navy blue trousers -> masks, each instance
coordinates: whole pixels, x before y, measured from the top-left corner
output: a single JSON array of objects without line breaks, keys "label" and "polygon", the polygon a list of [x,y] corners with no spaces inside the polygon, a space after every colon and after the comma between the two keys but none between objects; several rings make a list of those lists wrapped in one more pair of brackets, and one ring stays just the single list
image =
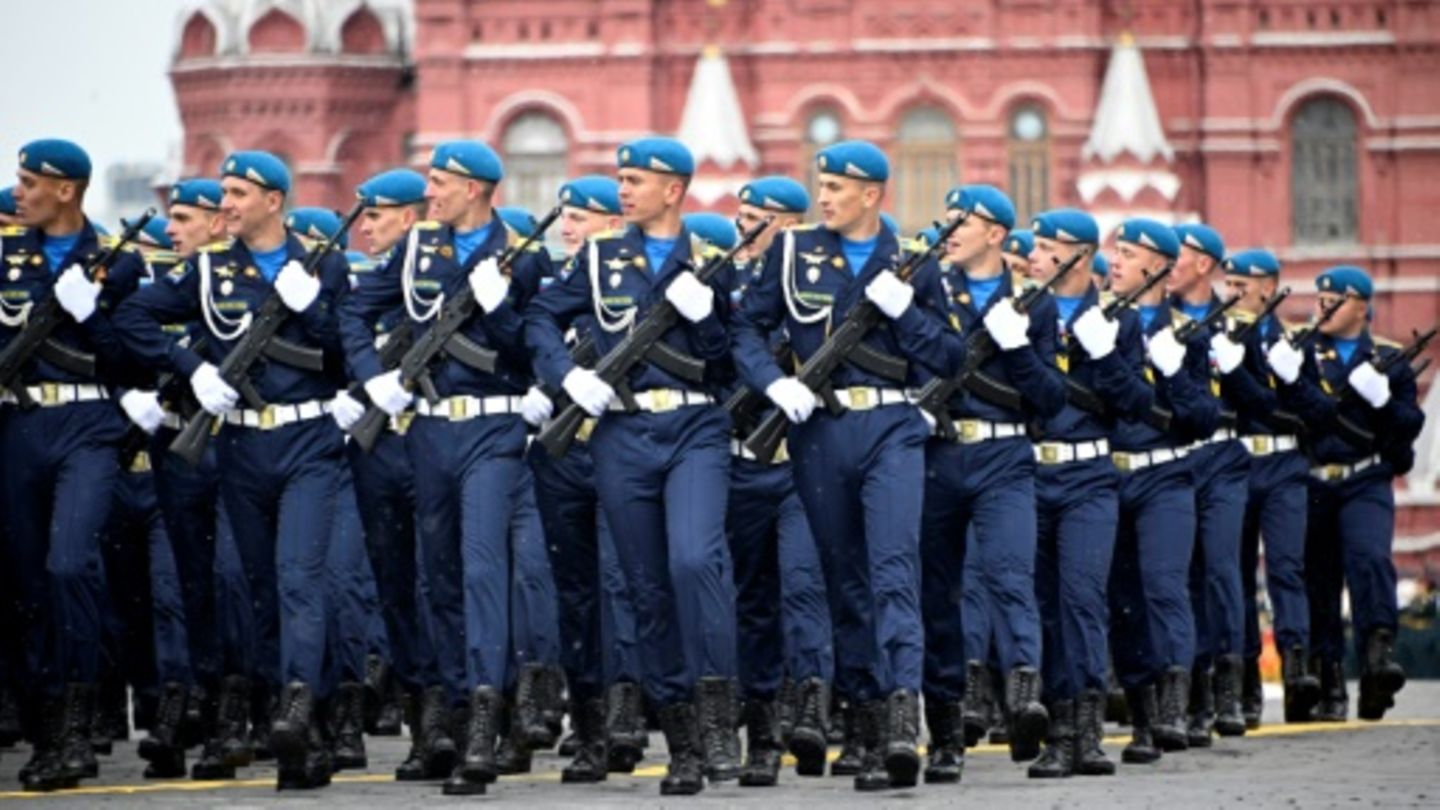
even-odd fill
[{"label": "navy blue trousers", "polygon": [[1250,457],[1240,441],[1225,441],[1197,449],[1187,460],[1194,466],[1197,534],[1190,574],[1191,604],[1196,616],[1197,648],[1196,666],[1209,667],[1216,656],[1244,653],[1245,600],[1241,569],[1241,540],[1249,491]]},{"label": "navy blue trousers", "polygon": [[528,465],[522,464],[514,489],[510,531],[511,561],[511,641],[516,667],[527,663],[558,664],[560,647],[558,621],[558,598],[537,501],[535,478]]},{"label": "navy blue trousers", "polygon": [[1343,625],[1340,594],[1342,584],[1348,588],[1355,649],[1362,656],[1371,633],[1378,629],[1397,630],[1396,572],[1392,557],[1395,506],[1393,488],[1386,473],[1363,473],[1344,482],[1331,483],[1309,480],[1307,544],[1307,579],[1311,609],[1312,651],[1329,660],[1343,659]]},{"label": "navy blue trousers", "polygon": [[1252,458],[1241,553],[1241,571],[1246,610],[1245,656],[1250,659],[1259,658],[1261,647],[1257,602],[1258,558],[1262,537],[1264,542],[1266,588],[1273,610],[1274,637],[1278,649],[1285,652],[1295,647],[1309,649],[1310,622],[1305,573],[1305,543],[1307,520],[1307,494],[1308,462],[1301,453],[1292,451]]}]

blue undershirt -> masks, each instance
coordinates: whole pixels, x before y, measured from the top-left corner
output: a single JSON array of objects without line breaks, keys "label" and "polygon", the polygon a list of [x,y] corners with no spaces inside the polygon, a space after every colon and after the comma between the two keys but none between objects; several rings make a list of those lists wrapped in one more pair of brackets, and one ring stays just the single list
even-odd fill
[{"label": "blue undershirt", "polygon": [[997,291],[1003,278],[1000,274],[991,278],[977,279],[966,277],[967,288],[977,310],[983,310]]},{"label": "blue undershirt", "polygon": [[842,251],[853,276],[858,276],[873,253],[877,245],[879,237],[878,233],[873,237],[867,240],[856,241],[844,238],[840,239]]},{"label": "blue undershirt", "polygon": [[1181,311],[1187,316],[1193,320],[1203,320],[1209,312],[1210,306],[1209,302],[1198,304],[1193,304],[1186,302],[1182,302],[1181,307]]},{"label": "blue undershirt", "polygon": [[42,247],[52,274],[58,274],[62,269],[61,264],[74,248],[80,239],[81,231],[65,236],[56,236],[46,235]]},{"label": "blue undershirt", "polygon": [[452,243],[456,253],[456,258],[461,266],[466,265],[476,249],[487,240],[494,225],[494,219],[480,227],[469,231],[455,231],[452,238]]},{"label": "blue undershirt", "polygon": [[1081,296],[1071,297],[1054,296],[1057,307],[1061,324],[1068,324],[1073,318],[1083,300]]},{"label": "blue undershirt", "polygon": [[287,261],[288,257],[287,245],[283,243],[279,247],[273,250],[264,252],[252,250],[251,254],[263,278],[268,282],[273,283],[276,277]]},{"label": "blue undershirt", "polygon": [[1337,338],[1332,338],[1332,343],[1342,362],[1348,365],[1356,350],[1360,341],[1356,338],[1348,339],[1335,337]]},{"label": "blue undershirt", "polygon": [[673,250],[678,241],[678,237],[670,238],[663,238],[653,237],[646,235],[644,239],[644,247],[651,275],[658,273]]},{"label": "blue undershirt", "polygon": [[1138,310],[1144,332],[1148,332],[1151,325],[1155,320],[1161,309],[1161,305],[1140,305]]}]

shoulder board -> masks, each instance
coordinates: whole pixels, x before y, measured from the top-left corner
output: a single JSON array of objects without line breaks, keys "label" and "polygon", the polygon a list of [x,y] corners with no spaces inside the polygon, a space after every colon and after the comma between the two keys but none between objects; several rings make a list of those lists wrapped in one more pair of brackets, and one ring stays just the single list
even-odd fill
[{"label": "shoulder board", "polygon": [[726,252],[713,245],[707,243],[702,246],[699,251],[701,257],[707,259],[723,256]]},{"label": "shoulder board", "polygon": [[0,237],[15,237],[24,235],[29,231],[28,227],[20,224],[6,225],[0,227]]},{"label": "shoulder board", "polygon": [[1372,341],[1376,346],[1398,350],[1404,348],[1403,345],[1398,342],[1388,338],[1372,334]]},{"label": "shoulder board", "polygon": [[1115,300],[1117,296],[1108,290],[1103,290],[1098,292],[1098,299],[1101,306],[1107,305]]},{"label": "shoulder board", "polygon": [[427,220],[423,220],[415,223],[414,228],[423,231],[429,231],[438,230],[443,227],[443,224],[437,221]]},{"label": "shoulder board", "polygon": [[178,253],[173,251],[159,250],[151,253],[148,260],[153,264],[169,265],[176,264],[182,261]]},{"label": "shoulder board", "polygon": [[[111,235],[97,235],[97,243],[100,248],[107,249],[114,247],[119,244],[119,238]],[[126,250],[134,250],[137,248],[132,244],[128,244]]]},{"label": "shoulder board", "polygon": [[227,238],[200,247],[198,252],[211,253],[219,253],[229,250],[233,244],[233,239]]},{"label": "shoulder board", "polygon": [[1257,313],[1239,310],[1238,308],[1230,311],[1227,315],[1227,319],[1232,322],[1247,324],[1255,322]]},{"label": "shoulder board", "polygon": [[610,229],[593,234],[590,238],[595,241],[600,241],[613,239],[622,237],[625,234],[626,230],[622,228],[620,229]]},{"label": "shoulder board", "polygon": [[901,247],[903,251],[914,253],[922,253],[928,249],[928,244],[921,240],[913,238],[905,238],[901,240]]},{"label": "shoulder board", "polygon": [[788,230],[799,232],[816,230],[821,227],[821,223],[801,223],[789,227]]},{"label": "shoulder board", "polygon": [[1191,318],[1180,309],[1171,307],[1173,321],[1178,324],[1185,324],[1192,320]]}]

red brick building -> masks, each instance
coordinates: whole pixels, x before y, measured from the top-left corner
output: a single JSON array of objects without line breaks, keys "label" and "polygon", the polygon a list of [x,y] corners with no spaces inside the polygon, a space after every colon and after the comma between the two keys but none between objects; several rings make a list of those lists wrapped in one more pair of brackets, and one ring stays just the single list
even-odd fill
[{"label": "red brick building", "polygon": [[[297,202],[343,206],[353,186],[373,171],[423,159],[433,143],[458,136],[485,139],[504,155],[509,176],[501,188],[508,202],[546,208],[564,176],[612,169],[616,145],[641,133],[681,133],[703,162],[690,202],[696,208],[730,209],[729,193],[745,176],[774,172],[806,177],[814,148],[841,137],[869,138],[888,150],[894,168],[888,205],[906,229],[936,218],[944,190],[956,182],[992,182],[1008,188],[1023,213],[1057,205],[1085,206],[1107,221],[1130,212],[1210,222],[1235,246],[1266,246],[1279,253],[1298,294],[1321,267],[1342,262],[1364,265],[1378,280],[1377,331],[1399,336],[1440,316],[1440,4],[1416,0],[472,0],[210,0],[198,3],[181,19],[172,75],[185,129],[185,171],[209,172],[231,148],[267,148],[284,155],[296,173]],[[1424,518],[1414,528],[1422,533],[1440,531],[1440,518]]]}]

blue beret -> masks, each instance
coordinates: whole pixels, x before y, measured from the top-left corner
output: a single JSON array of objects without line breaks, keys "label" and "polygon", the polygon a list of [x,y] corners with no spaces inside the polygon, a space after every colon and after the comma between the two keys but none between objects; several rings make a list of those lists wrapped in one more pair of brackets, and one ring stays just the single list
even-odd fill
[{"label": "blue beret", "polygon": [[880,182],[888,181],[889,171],[889,162],[883,151],[868,141],[852,140],[835,143],[821,150],[816,157],[817,168],[821,172],[865,180]]},{"label": "blue beret", "polygon": [[900,228],[898,223],[893,216],[885,212],[880,212],[880,218],[881,224],[889,231],[898,236],[900,233]]},{"label": "blue beret", "polygon": [[193,178],[177,181],[170,189],[169,202],[173,205],[178,204],[196,207],[218,212],[223,196],[223,189],[219,181],[207,178]]},{"label": "blue beret", "polygon": [[526,209],[516,206],[502,206],[496,208],[496,213],[502,221],[523,238],[533,234],[538,223],[533,215]]},{"label": "blue beret", "polygon": [[1098,245],[1100,237],[1098,225],[1093,217],[1086,212],[1073,208],[1058,208],[1043,212],[1035,216],[1032,222],[1033,236],[1047,238],[1066,243]]},{"label": "blue beret", "polygon": [[281,160],[271,153],[260,151],[239,151],[229,155],[221,166],[221,177],[235,177],[247,180],[267,189],[278,191],[285,195],[289,193],[291,180],[289,171]]},{"label": "blue beret", "polygon": [[1359,267],[1343,265],[1327,269],[1317,277],[1317,289],[1322,292],[1348,293],[1369,301],[1373,294],[1373,282],[1367,273]]},{"label": "blue beret", "polygon": [[1014,229],[1009,233],[1003,246],[1003,251],[1009,253],[1027,257],[1034,251],[1034,233],[1028,229]]},{"label": "blue beret", "polygon": [[915,234],[914,238],[917,243],[921,243],[927,248],[935,244],[939,237],[939,229],[933,226],[931,226],[921,230]]},{"label": "blue beret", "polygon": [[[320,242],[327,240],[341,228],[343,221],[333,210],[316,207],[299,207],[292,210],[285,219],[285,226],[298,235]],[[338,241],[338,246],[342,248],[347,244],[347,237],[343,234]]]},{"label": "blue beret", "polygon": [[497,184],[503,179],[504,173],[500,158],[492,148],[482,142],[471,140],[453,140],[440,143],[435,147],[430,164],[431,168],[439,169],[473,179]]},{"label": "blue beret", "polygon": [[1189,223],[1175,226],[1173,230],[1181,245],[1188,246],[1214,258],[1218,262],[1223,261],[1225,257],[1225,246],[1220,234],[1214,229],[1206,225],[1198,223]]},{"label": "blue beret", "polygon": [[[166,233],[169,220],[162,216],[157,215],[150,218],[143,227],[137,240],[140,243],[168,250],[173,250],[174,246],[172,241]],[[128,228],[132,220],[121,218],[122,227]]]},{"label": "blue beret", "polygon": [[560,187],[559,200],[564,205],[604,214],[619,215],[622,211],[618,193],[619,189],[618,182],[612,178],[600,175],[586,175],[569,181]]},{"label": "blue beret", "polygon": [[1177,257],[1179,252],[1179,241],[1174,230],[1169,226],[1156,220],[1145,218],[1131,218],[1122,222],[1116,236],[1117,240],[1126,242],[1150,249],[1163,256],[1173,259]]},{"label": "blue beret", "polygon": [[1223,264],[1224,271],[1228,275],[1259,277],[1278,275],[1280,271],[1280,263],[1276,256],[1268,250],[1258,249],[1251,249],[1237,252],[1228,257]]},{"label": "blue beret", "polygon": [[993,185],[981,184],[971,184],[954,188],[947,194],[946,203],[948,209],[962,211],[975,214],[1009,229],[1015,225],[1015,210],[1012,202],[1005,193]]},{"label": "blue beret", "polygon": [[356,199],[368,207],[390,207],[407,205],[423,202],[425,198],[426,180],[424,176],[410,169],[393,169],[372,176],[356,188]]},{"label": "blue beret", "polygon": [[738,233],[734,224],[729,218],[713,213],[703,212],[686,214],[682,218],[685,228],[693,235],[724,251],[730,250],[738,241]]},{"label": "blue beret", "polygon": [[13,216],[17,215],[17,206],[13,191],[13,186],[10,187],[0,188],[0,214]]},{"label": "blue beret", "polygon": [[803,214],[810,208],[810,198],[803,185],[788,177],[776,175],[763,177],[753,180],[742,187],[738,195],[741,202],[770,211]]},{"label": "blue beret", "polygon": [[1109,272],[1109,264],[1108,260],[1103,253],[1097,252],[1092,257],[1091,268],[1092,272],[1106,278]]},{"label": "blue beret", "polygon": [[91,175],[91,162],[87,153],[79,146],[71,141],[59,139],[41,139],[26,144],[19,152],[19,167],[36,174],[63,179],[88,179]]},{"label": "blue beret", "polygon": [[695,169],[693,157],[689,149],[676,139],[665,137],[647,137],[630,141],[620,146],[617,152],[617,168],[630,168],[688,176],[693,174]]}]

